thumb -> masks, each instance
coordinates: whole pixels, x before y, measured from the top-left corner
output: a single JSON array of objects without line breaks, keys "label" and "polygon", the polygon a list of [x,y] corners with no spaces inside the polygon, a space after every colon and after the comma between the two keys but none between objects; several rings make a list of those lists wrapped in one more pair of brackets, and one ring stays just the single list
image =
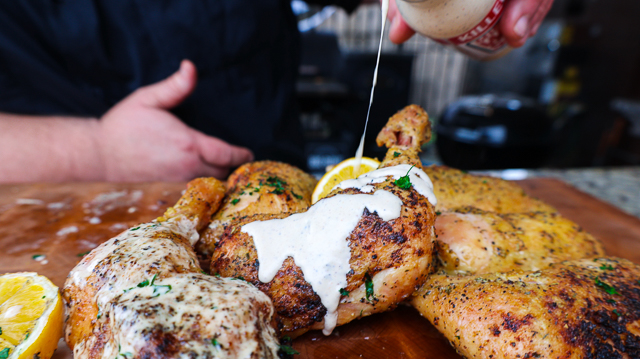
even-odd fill
[{"label": "thumb", "polygon": [[192,62],[188,60],[183,60],[178,71],[162,81],[140,88],[131,96],[133,100],[144,106],[165,109],[171,109],[179,104],[192,93],[195,88],[197,80],[196,68]]}]

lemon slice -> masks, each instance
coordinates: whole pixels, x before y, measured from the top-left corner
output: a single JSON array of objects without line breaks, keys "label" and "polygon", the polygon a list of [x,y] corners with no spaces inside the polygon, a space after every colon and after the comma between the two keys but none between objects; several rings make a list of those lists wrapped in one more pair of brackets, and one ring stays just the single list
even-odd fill
[{"label": "lemon slice", "polygon": [[62,335],[63,317],[64,311],[61,297],[57,287],[46,278],[35,273],[15,273],[0,275],[0,359],[36,358],[47,359],[51,357]]},{"label": "lemon slice", "polygon": [[342,181],[355,178],[365,173],[369,172],[378,168],[381,162],[376,159],[366,157],[362,157],[360,167],[358,173],[354,173],[357,162],[356,158],[354,157],[345,160],[336,165],[323,176],[317,184],[312,195],[312,203],[314,203],[328,195],[334,187]]}]

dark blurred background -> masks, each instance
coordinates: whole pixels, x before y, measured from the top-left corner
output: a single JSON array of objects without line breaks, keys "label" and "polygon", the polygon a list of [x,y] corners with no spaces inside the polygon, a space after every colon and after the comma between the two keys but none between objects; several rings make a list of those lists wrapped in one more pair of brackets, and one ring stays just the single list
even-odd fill
[{"label": "dark blurred background", "polygon": [[[425,38],[416,36],[403,45],[394,45],[385,38],[365,148],[365,156],[382,158],[384,151],[375,147],[375,136],[393,113],[410,103],[419,104],[427,110],[434,124],[434,138],[424,149],[422,162],[445,164],[463,169],[555,168],[640,165],[640,2],[636,0],[555,0],[554,6],[537,33],[526,45],[493,62],[477,62]],[[307,167],[312,173],[322,173],[327,166],[354,155],[363,129],[371,89],[381,25],[379,4],[361,5],[351,16],[334,7],[312,7],[301,1],[294,1],[292,5],[298,14],[303,44],[303,52],[298,91],[302,125],[305,132]]]}]

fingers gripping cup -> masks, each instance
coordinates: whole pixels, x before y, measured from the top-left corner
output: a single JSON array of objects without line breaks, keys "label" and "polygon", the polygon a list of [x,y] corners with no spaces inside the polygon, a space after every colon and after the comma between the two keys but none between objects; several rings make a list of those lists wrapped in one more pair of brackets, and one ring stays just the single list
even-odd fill
[{"label": "fingers gripping cup", "polygon": [[476,60],[491,60],[501,57],[511,50],[505,38],[496,25],[504,10],[504,0],[398,0],[396,4],[404,20],[417,32],[442,44],[452,46],[461,52]]}]

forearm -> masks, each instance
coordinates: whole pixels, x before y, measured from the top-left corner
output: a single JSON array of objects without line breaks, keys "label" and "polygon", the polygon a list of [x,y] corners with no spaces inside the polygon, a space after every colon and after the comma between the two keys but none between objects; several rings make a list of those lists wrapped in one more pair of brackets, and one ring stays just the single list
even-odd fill
[{"label": "forearm", "polygon": [[104,179],[101,156],[97,143],[99,124],[98,120],[66,117],[45,117],[7,114],[0,113],[0,182],[52,182],[100,180]]}]

